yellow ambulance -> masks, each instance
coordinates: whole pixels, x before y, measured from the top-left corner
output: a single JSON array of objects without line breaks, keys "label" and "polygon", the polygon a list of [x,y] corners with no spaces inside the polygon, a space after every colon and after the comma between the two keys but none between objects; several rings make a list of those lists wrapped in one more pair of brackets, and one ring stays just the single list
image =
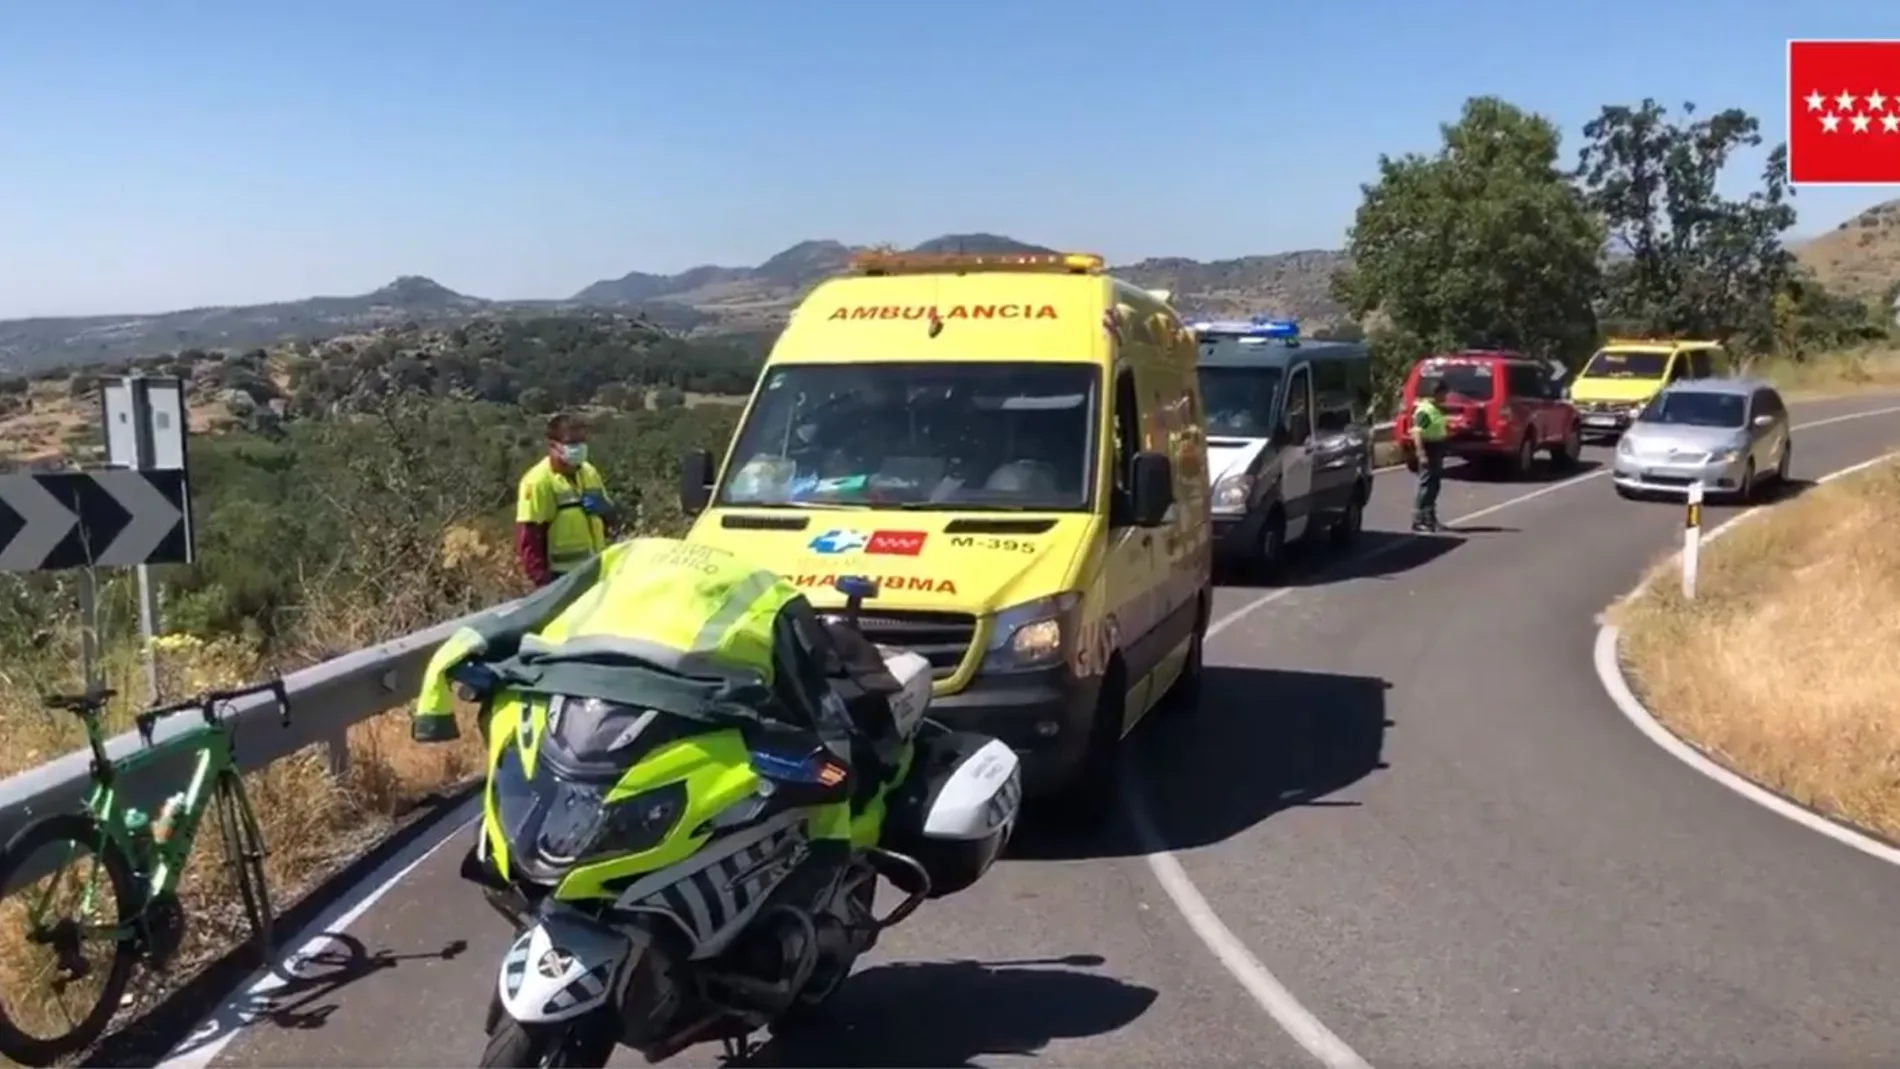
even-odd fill
[{"label": "yellow ambulance", "polygon": [[1211,602],[1211,525],[1195,340],[1165,298],[1108,276],[1098,255],[869,253],[804,299],[770,353],[723,463],[701,450],[682,458],[682,504],[696,519],[689,538],[734,551],[790,577],[822,612],[844,604],[834,586],[841,576],[869,576],[881,589],[863,608],[862,627],[875,642],[917,650],[934,666],[932,715],[948,725],[992,734],[1022,753],[1029,792],[1059,801],[1055,811],[1086,823],[1109,815],[1115,790],[1116,753],[1128,731],[1158,703],[1194,705]]}]

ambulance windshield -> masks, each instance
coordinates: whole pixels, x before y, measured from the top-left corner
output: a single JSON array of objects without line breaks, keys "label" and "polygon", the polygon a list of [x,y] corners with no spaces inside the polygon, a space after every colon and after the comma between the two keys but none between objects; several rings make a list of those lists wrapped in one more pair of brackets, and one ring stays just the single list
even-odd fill
[{"label": "ambulance windshield", "polygon": [[1091,507],[1100,369],[1090,364],[1033,362],[891,363],[785,365],[768,366],[754,406],[741,430],[718,501],[721,505],[799,507],[886,507],[957,510],[1081,511]]}]

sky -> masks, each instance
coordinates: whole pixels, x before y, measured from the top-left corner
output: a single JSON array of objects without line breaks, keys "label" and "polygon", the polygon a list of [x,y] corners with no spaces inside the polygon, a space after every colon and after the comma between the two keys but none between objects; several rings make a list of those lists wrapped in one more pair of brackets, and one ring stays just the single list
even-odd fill
[{"label": "sky", "polygon": [[[1582,124],[1604,104],[1658,101],[1747,109],[1781,140],[1787,38],[1900,36],[1894,0],[1528,3],[1523,0],[959,0],[955,3],[854,0],[321,0],[5,0],[0,5],[0,317],[127,313],[367,292],[402,274],[424,274],[456,290],[490,298],[566,297],[595,279],[709,263],[753,264],[802,239],[912,243],[947,232],[989,231],[1124,262],[1164,254],[1207,259],[1339,245],[1379,155],[1429,150],[1467,96],[1492,93],[1557,120],[1572,154]],[[1900,188],[1812,188],[1800,193],[1801,233],[1821,232]],[[1732,188],[1743,192],[1760,166],[1760,155],[1737,161]]]}]

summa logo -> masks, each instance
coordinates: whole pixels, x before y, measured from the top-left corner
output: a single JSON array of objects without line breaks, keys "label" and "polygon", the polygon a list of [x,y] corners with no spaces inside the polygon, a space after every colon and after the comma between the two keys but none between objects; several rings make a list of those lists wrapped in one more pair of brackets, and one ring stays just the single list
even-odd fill
[{"label": "summa logo", "polygon": [[858,531],[846,529],[832,529],[814,538],[808,544],[808,548],[816,553],[830,555],[853,552],[864,548],[867,543],[867,536]]},{"label": "summa logo", "polygon": [[872,533],[865,547],[865,553],[870,554],[916,556],[920,554],[927,537],[927,532],[879,530]]}]

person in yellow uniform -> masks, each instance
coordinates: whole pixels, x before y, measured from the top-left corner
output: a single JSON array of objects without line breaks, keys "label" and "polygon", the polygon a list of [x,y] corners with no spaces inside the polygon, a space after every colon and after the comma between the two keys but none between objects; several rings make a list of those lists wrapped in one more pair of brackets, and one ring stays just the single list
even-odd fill
[{"label": "person in yellow uniform", "polygon": [[584,422],[574,414],[564,413],[550,417],[546,427],[547,454],[524,474],[518,486],[516,513],[516,546],[518,560],[525,575],[535,586],[544,586],[606,549],[609,526],[623,521],[622,509],[607,493],[600,472],[587,460],[587,434]]},{"label": "person in yellow uniform", "polygon": [[1411,438],[1417,465],[1417,480],[1412,527],[1414,532],[1429,532],[1443,530],[1435,511],[1442,483],[1442,474],[1449,428],[1442,404],[1449,392],[1449,387],[1443,379],[1433,381],[1429,396],[1419,398],[1415,403],[1411,420]]}]

